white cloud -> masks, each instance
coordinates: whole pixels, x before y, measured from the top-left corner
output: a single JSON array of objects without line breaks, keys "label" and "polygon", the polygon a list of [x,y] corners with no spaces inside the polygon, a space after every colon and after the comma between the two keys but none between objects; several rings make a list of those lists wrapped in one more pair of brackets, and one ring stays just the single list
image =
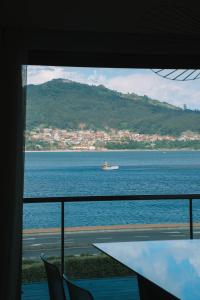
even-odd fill
[{"label": "white cloud", "polygon": [[195,108],[200,107],[200,91],[198,91],[193,87],[191,83],[183,82],[169,81],[171,80],[161,78],[154,74],[148,74],[136,74],[125,76],[114,77],[108,81],[107,86],[112,89],[118,90],[124,92],[133,92],[140,95],[147,95],[152,98],[167,102],[175,105],[183,107],[183,104],[187,104],[188,107]]},{"label": "white cloud", "polygon": [[[74,76],[73,72],[66,72],[65,68],[61,67],[49,67],[33,66],[29,66],[28,68],[28,72],[27,83],[30,84],[40,84],[49,81],[53,79],[62,78],[69,79]],[[77,82],[79,80],[78,76],[77,78]]]},{"label": "white cloud", "polygon": [[57,78],[69,79],[83,83],[97,85],[102,84],[108,88],[122,92],[127,93],[133,92],[139,95],[147,95],[151,98],[167,102],[182,107],[185,103],[189,109],[200,108],[200,92],[198,80],[187,82],[179,82],[161,78],[149,70],[134,70],[130,72],[130,68],[126,73],[126,70],[121,71],[120,69],[109,69],[109,75],[107,71],[108,69],[82,68],[52,67],[34,66],[29,66],[28,69],[28,79],[27,77],[28,84],[39,84]]}]

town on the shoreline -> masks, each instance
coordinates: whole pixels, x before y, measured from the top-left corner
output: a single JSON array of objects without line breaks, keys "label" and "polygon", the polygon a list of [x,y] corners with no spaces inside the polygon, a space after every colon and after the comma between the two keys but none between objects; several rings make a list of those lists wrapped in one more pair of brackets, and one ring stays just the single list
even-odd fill
[{"label": "town on the shoreline", "polygon": [[97,150],[144,149],[180,149],[184,148],[197,150],[200,149],[200,134],[189,131],[183,132],[180,136],[151,134],[142,134],[127,130],[117,130],[113,129],[103,130],[76,130],[52,128],[39,127],[30,131],[26,131],[25,141],[26,139],[26,150],[67,150],[93,151]]}]

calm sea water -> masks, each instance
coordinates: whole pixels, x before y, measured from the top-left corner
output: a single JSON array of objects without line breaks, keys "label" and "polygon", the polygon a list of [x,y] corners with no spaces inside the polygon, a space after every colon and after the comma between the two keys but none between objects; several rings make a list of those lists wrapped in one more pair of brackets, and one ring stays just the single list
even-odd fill
[{"label": "calm sea water", "polygon": [[[41,197],[91,195],[114,195],[137,194],[173,194],[200,193],[200,151],[127,151],[125,152],[71,152],[67,153],[61,152],[38,152],[26,153],[25,158],[25,170],[24,197]],[[139,223],[165,223],[188,222],[188,201],[166,201],[134,201],[130,202],[124,201],[117,202],[73,203],[65,203],[65,226],[105,225]],[[24,228],[58,227],[60,224],[60,204],[28,204],[24,206]],[[100,167],[105,160],[112,164],[116,164],[120,166],[119,170],[111,171],[102,171]],[[194,221],[200,221],[200,201],[194,200]]]}]

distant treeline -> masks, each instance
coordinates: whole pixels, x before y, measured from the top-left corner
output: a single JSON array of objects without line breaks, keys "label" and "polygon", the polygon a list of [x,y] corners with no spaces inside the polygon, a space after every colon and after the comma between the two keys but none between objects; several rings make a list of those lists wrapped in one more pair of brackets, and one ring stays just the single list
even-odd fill
[{"label": "distant treeline", "polygon": [[[164,140],[166,141],[147,142],[127,141],[123,143],[109,142],[96,145],[97,150],[98,149],[102,149],[100,148],[111,150],[150,150],[175,149],[200,150],[200,140],[188,141],[178,141],[180,140],[172,141],[168,141]],[[45,141],[36,141],[38,142],[31,141],[27,141],[26,144],[26,150],[34,151],[35,150],[66,150],[66,148],[60,148],[57,141],[52,142],[54,143],[49,143]],[[68,151],[71,148],[67,148]]]},{"label": "distant treeline", "polygon": [[121,143],[109,142],[105,144],[105,148],[109,149],[110,150],[141,150],[139,149],[146,150],[151,150],[156,149],[154,150],[165,149],[181,149],[200,150],[200,140],[188,141],[178,141],[180,140],[172,141],[168,141],[164,140],[166,141],[145,142],[130,141],[125,143]]},{"label": "distant treeline", "polygon": [[25,148],[28,152],[29,151],[48,150],[46,151],[51,150],[63,150],[59,148],[61,147],[60,146],[58,142],[57,141],[53,141],[53,143],[50,143],[46,141],[40,140],[38,141],[26,140]]}]

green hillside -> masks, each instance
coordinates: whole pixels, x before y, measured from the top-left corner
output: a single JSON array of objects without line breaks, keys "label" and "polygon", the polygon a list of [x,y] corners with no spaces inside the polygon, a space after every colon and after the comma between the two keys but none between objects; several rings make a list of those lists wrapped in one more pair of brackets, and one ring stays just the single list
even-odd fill
[{"label": "green hillside", "polygon": [[200,112],[188,110],[183,110],[167,103],[160,102],[145,96],[139,96],[135,94],[123,94],[108,89],[103,86],[91,86],[67,80],[59,79],[54,80],[38,85],[27,85],[27,129],[29,130],[39,126],[75,129],[80,128],[80,124],[84,124],[84,129],[105,129],[109,128],[122,129],[127,129],[143,133],[153,134],[151,133],[178,135],[183,131],[190,130],[196,132],[200,132]]}]

